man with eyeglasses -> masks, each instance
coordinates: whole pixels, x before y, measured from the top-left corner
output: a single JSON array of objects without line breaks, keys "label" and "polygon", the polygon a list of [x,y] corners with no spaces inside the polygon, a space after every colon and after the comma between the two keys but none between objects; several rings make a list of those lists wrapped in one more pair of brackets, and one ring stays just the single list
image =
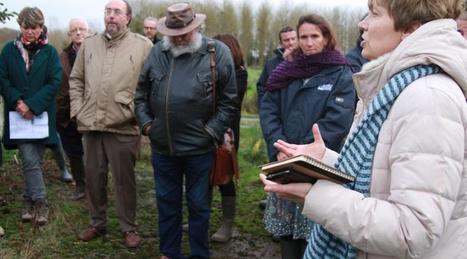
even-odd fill
[{"label": "man with eyeglasses", "polygon": [[68,81],[76,56],[81,45],[84,40],[89,34],[89,27],[85,19],[79,18],[70,19],[68,32],[71,42],[63,51],[60,55],[60,59],[63,70],[61,87],[60,88],[56,98],[57,108],[57,129],[60,135],[62,145],[69,159],[71,172],[76,185],[75,193],[69,198],[72,200],[78,200],[85,197],[85,186],[84,171],[83,154],[82,135],[77,130],[76,121],[70,119],[70,106],[69,85]]},{"label": "man with eyeglasses", "polygon": [[143,32],[146,37],[152,41],[154,45],[160,40],[157,36],[157,19],[153,17],[146,17],[143,22]]},{"label": "man with eyeglasses", "polygon": [[85,173],[87,201],[91,219],[91,226],[80,233],[79,238],[84,241],[89,241],[106,234],[107,182],[109,168],[112,174],[116,199],[116,206],[120,227],[124,237],[124,244],[128,247],[138,247],[141,240],[137,232],[137,226],[135,221],[136,211],[136,188],[134,169],[140,134],[134,115],[134,95],[140,70],[152,46],[150,40],[129,30],[128,26],[132,18],[132,9],[126,0],[110,0],[105,7],[105,31],[85,39],[80,48],[70,78],[70,94],[71,104],[70,115],[72,119],[76,119],[79,131],[83,133],[85,150]]}]

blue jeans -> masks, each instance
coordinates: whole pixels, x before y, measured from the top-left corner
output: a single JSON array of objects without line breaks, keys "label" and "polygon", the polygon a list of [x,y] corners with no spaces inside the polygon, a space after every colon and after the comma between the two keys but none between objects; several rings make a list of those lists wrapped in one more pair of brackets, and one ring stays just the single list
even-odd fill
[{"label": "blue jeans", "polygon": [[201,155],[187,156],[169,156],[159,154],[153,151],[152,159],[155,179],[157,204],[159,216],[160,253],[171,258],[184,258],[181,252],[182,226],[182,204],[183,178],[185,175],[185,192],[189,215],[188,219],[189,227],[189,239],[191,250],[191,257],[198,258],[209,258],[208,234],[210,211],[211,189],[209,185],[209,177],[214,155],[214,152],[209,152]]},{"label": "blue jeans", "polygon": [[45,200],[46,196],[45,186],[43,178],[43,173],[41,167],[44,150],[45,146],[43,144],[35,143],[26,143],[24,144],[18,144],[19,154],[21,159],[22,165],[22,170],[25,181],[24,198],[31,201]]}]

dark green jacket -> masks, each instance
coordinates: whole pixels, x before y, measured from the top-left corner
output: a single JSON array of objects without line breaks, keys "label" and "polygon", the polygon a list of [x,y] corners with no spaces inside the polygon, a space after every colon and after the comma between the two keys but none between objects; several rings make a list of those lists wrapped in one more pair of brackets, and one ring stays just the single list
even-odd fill
[{"label": "dark green jacket", "polygon": [[[0,80],[1,92],[5,103],[4,114],[5,121],[3,132],[3,143],[6,149],[12,149],[17,148],[17,144],[35,142],[50,145],[56,144],[58,140],[55,126],[56,124],[55,116],[56,112],[55,97],[60,85],[62,76],[62,70],[58,54],[54,47],[48,44],[44,46],[36,53],[33,64],[27,73],[25,63],[20,52],[13,42],[9,42],[3,49],[0,55]],[[9,128],[9,111],[15,111],[16,102],[21,99],[25,102],[35,115],[38,115],[45,111],[48,113],[49,123],[49,138],[34,140],[28,139],[10,139]]]}]

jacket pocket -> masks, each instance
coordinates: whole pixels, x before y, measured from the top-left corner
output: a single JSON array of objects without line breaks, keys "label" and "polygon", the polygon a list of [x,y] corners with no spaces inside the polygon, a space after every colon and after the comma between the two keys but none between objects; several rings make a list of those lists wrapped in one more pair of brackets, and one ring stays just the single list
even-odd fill
[{"label": "jacket pocket", "polygon": [[126,120],[134,118],[134,92],[130,90],[126,90],[118,92],[115,96],[114,100],[118,105],[119,103],[119,109],[121,113],[122,117],[121,118],[117,118],[117,120],[126,121]]},{"label": "jacket pocket", "polygon": [[[150,97],[151,95],[150,102],[153,103],[153,100],[160,100],[162,99],[164,95],[163,90],[162,83],[166,75],[155,69],[151,69],[149,79],[150,77],[151,84]],[[157,109],[156,108],[152,103],[151,105],[151,109],[153,112]]]},{"label": "jacket pocket", "polygon": [[198,87],[194,88],[198,90],[197,95],[198,93],[201,98],[208,98],[212,96],[213,88],[211,73],[211,72],[205,73],[207,72],[201,72],[203,73],[198,73],[197,76]]}]

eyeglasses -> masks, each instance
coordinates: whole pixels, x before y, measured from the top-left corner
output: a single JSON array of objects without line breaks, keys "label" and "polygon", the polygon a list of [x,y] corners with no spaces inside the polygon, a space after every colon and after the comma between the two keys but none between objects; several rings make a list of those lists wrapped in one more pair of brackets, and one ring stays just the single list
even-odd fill
[{"label": "eyeglasses", "polygon": [[153,27],[145,26],[144,29],[149,30],[156,30],[156,27]]},{"label": "eyeglasses", "polygon": [[112,13],[116,16],[120,16],[124,15],[124,14],[123,10],[119,9],[116,9],[106,8],[104,12],[105,15],[108,16],[112,14]]}]

